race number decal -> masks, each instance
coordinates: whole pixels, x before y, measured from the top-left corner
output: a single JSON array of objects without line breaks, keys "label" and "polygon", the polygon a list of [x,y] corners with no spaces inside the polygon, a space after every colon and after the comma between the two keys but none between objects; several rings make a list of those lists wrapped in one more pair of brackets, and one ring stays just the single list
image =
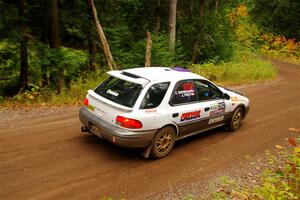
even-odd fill
[{"label": "race number decal", "polygon": [[183,97],[194,96],[195,94],[194,86],[192,82],[190,82],[182,84],[182,90],[176,91],[175,92],[176,95],[180,95],[183,99]]}]

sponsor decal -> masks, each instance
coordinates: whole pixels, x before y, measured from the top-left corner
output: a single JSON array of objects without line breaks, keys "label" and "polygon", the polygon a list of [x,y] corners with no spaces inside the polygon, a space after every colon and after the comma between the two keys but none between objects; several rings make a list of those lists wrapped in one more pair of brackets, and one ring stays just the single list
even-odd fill
[{"label": "sponsor decal", "polygon": [[241,101],[242,101],[242,102],[246,100],[240,99],[236,96],[232,96],[231,99],[232,102]]},{"label": "sponsor decal", "polygon": [[213,104],[212,106],[211,104],[210,110],[215,111],[213,110],[218,110],[218,104]]},{"label": "sponsor decal", "polygon": [[209,120],[208,124],[211,124],[216,123],[222,121],[223,121],[224,117],[225,116],[219,116],[221,117],[217,117]]},{"label": "sponsor decal", "polygon": [[186,121],[188,120],[200,118],[201,110],[196,110],[198,111],[195,111],[184,113],[181,115],[181,117],[180,121],[183,122],[181,121]]},{"label": "sponsor decal", "polygon": [[236,96],[232,96],[231,99],[231,101],[238,101],[238,97]]},{"label": "sponsor decal", "polygon": [[110,94],[114,96],[118,96],[120,94],[116,92],[109,89],[105,92],[108,94]]},{"label": "sponsor decal", "polygon": [[210,110],[210,116],[218,115],[225,112],[226,105],[225,102],[219,102],[219,103],[211,105],[210,108],[211,112]]},{"label": "sponsor decal", "polygon": [[145,113],[153,113],[157,112],[157,110],[145,110]]},{"label": "sponsor decal", "polygon": [[181,97],[195,96],[193,95],[195,95],[195,91],[193,90],[183,90],[181,91],[176,91],[175,94],[177,95],[181,95]]}]

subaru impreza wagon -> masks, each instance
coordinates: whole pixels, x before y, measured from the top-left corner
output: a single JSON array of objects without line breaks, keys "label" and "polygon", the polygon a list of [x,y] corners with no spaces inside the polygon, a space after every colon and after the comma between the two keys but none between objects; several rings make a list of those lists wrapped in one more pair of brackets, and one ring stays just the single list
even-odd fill
[{"label": "subaru impreza wagon", "polygon": [[240,93],[220,87],[203,77],[181,68],[149,67],[110,71],[108,73],[109,77],[96,88],[88,91],[84,101],[84,106],[80,109],[79,114],[80,119],[83,125],[80,129],[84,132],[90,132],[119,146],[135,148],[143,148],[145,157],[161,158],[169,154],[174,145],[175,141],[218,127],[226,126],[228,130],[233,131],[237,130],[248,113],[249,107],[249,99]]}]

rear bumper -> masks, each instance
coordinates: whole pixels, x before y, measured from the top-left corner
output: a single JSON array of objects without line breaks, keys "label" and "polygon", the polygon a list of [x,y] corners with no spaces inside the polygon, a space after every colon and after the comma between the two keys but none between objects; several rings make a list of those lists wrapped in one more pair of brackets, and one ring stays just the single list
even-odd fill
[{"label": "rear bumper", "polygon": [[148,147],[157,130],[137,131],[131,131],[124,129],[118,127],[108,123],[94,114],[85,107],[81,107],[79,111],[79,118],[82,124],[88,128],[89,129],[92,125],[96,126],[99,130],[99,131],[93,133],[98,136],[105,139],[110,142],[123,147],[137,148],[142,147]]}]

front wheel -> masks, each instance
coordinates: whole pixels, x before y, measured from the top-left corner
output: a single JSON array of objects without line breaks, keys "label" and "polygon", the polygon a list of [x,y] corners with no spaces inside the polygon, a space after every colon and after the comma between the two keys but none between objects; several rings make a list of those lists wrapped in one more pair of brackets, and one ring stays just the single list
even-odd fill
[{"label": "front wheel", "polygon": [[240,127],[243,117],[243,112],[242,108],[238,107],[240,108],[238,108],[235,110],[233,115],[230,121],[229,122],[228,126],[229,130],[233,132],[234,131],[235,131]]},{"label": "front wheel", "polygon": [[175,136],[176,138],[175,130],[171,127],[164,127],[156,134],[153,140],[151,150],[151,156],[155,159],[161,158],[164,157],[169,154],[173,147],[175,142]]}]

